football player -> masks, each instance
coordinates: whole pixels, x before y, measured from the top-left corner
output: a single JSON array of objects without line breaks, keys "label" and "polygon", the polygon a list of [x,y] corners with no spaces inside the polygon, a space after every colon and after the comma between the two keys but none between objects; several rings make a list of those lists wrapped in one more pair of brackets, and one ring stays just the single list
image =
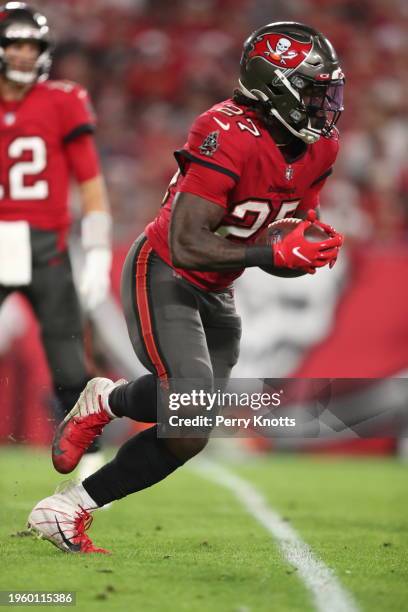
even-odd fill
[{"label": "football player", "polygon": [[[216,105],[195,120],[184,147],[175,153],[179,168],[172,181],[158,214],[131,248],[123,270],[122,296],[129,332],[136,354],[151,373],[125,385],[101,378],[91,380],[54,438],[53,459],[56,469],[64,474],[73,470],[89,444],[112,419],[125,416],[140,421],[156,423],[156,383],[160,380],[161,390],[179,391],[187,379],[199,379],[203,390],[212,391],[214,378],[227,380],[238,357],[241,328],[240,319],[235,310],[232,283],[247,267],[270,266],[276,274],[296,275],[315,272],[317,268],[335,263],[343,239],[335,230],[316,220],[320,191],[331,171],[338,149],[338,134],[335,125],[343,108],[342,98],[344,79],[335,50],[324,35],[303,24],[285,22],[270,24],[254,32],[244,44],[239,85],[233,97]],[[39,502],[29,516],[29,526],[63,550],[75,552],[105,552],[93,545],[85,531],[94,509],[159,482],[205,447],[208,436],[204,430],[202,437],[163,437],[160,422],[124,443],[113,460],[84,481]],[[272,221],[289,216],[303,217],[297,228],[276,244],[258,245],[257,238]],[[303,233],[313,223],[322,225],[329,237],[317,243],[308,242]]]},{"label": "football player", "polygon": [[0,8],[0,150],[1,166],[0,189],[0,304],[13,291],[21,292],[31,303],[40,325],[42,339],[56,394],[65,416],[72,407],[90,376],[85,365],[80,311],[67,250],[67,233],[69,228],[68,191],[70,177],[76,178],[83,208],[82,240],[86,255],[82,279],[82,289],[86,306],[92,309],[104,299],[108,290],[111,260],[110,239],[111,219],[104,185],[93,140],[94,119],[86,91],[75,83],[48,80],[51,58],[51,42],[46,18],[24,3],[10,2]]}]

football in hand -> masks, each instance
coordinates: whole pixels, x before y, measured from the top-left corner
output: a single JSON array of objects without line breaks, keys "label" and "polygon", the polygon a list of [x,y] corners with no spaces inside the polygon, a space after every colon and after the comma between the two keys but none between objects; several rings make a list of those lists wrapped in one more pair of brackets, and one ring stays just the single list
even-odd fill
[{"label": "football in hand", "polygon": [[[295,229],[299,223],[303,221],[303,219],[295,218],[284,218],[270,224],[267,229],[262,238],[263,244],[273,244],[278,242]],[[275,276],[292,278],[306,274],[305,272],[301,270],[275,267],[271,265],[272,266],[261,266],[261,269],[266,272]],[[324,229],[317,225],[312,224],[305,230],[304,235],[307,240],[311,242],[320,242],[330,237],[329,235]]]}]

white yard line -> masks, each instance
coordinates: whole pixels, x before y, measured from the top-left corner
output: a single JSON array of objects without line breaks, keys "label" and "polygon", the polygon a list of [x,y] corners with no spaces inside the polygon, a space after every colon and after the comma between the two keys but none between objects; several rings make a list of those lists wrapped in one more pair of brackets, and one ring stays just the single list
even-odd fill
[{"label": "white yard line", "polygon": [[219,464],[209,460],[201,458],[190,465],[193,469],[208,480],[214,482],[231,491],[246,510],[251,515],[270,532],[277,542],[286,561],[296,568],[299,576],[312,594],[315,607],[318,612],[358,612],[358,607],[353,598],[342,586],[331,569],[315,556],[310,548],[297,533],[277,512],[270,508],[264,496],[250,483],[234,474]]}]

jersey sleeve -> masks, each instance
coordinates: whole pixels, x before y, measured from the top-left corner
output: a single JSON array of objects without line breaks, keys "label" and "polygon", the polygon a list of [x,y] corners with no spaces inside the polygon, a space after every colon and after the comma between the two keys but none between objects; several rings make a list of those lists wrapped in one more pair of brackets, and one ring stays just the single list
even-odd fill
[{"label": "jersey sleeve", "polygon": [[61,133],[62,139],[64,143],[68,143],[84,133],[93,133],[95,129],[95,117],[87,91],[82,87],[73,83],[62,83],[58,98]]},{"label": "jersey sleeve", "polygon": [[179,185],[177,190],[192,193],[221,206],[227,208],[228,193],[233,190],[240,178],[244,161],[244,151],[234,139],[233,135],[236,131],[223,129],[216,123],[211,113],[205,113],[197,118],[191,128],[186,145],[182,149],[175,152],[175,156],[184,178]]},{"label": "jersey sleeve", "polygon": [[81,183],[96,177],[100,174],[100,169],[99,160],[95,145],[94,140],[89,134],[84,133],[80,136],[68,142],[65,147],[66,156],[68,161],[69,167],[72,174],[78,183]]},{"label": "jersey sleeve", "polygon": [[181,179],[177,187],[177,191],[182,192],[187,192],[200,197],[224,208],[228,208],[228,195],[235,185],[235,181],[229,175],[215,171],[212,169],[202,165],[193,163],[188,163],[185,170],[185,174]]},{"label": "jersey sleeve", "polygon": [[218,173],[225,174],[237,182],[241,176],[244,159],[244,150],[239,144],[236,139],[237,131],[230,129],[222,129],[215,121],[212,113],[205,113],[197,118],[191,128],[186,145],[180,150],[175,153],[176,158],[182,173],[186,160],[211,169]]}]

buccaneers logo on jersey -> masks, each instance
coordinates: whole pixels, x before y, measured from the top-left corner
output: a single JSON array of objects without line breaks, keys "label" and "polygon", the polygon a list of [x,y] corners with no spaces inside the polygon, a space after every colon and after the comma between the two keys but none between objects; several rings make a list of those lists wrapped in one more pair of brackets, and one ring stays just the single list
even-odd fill
[{"label": "buccaneers logo on jersey", "polygon": [[201,154],[208,156],[212,156],[218,148],[218,143],[219,131],[213,131],[206,137],[202,143],[199,148]]}]

